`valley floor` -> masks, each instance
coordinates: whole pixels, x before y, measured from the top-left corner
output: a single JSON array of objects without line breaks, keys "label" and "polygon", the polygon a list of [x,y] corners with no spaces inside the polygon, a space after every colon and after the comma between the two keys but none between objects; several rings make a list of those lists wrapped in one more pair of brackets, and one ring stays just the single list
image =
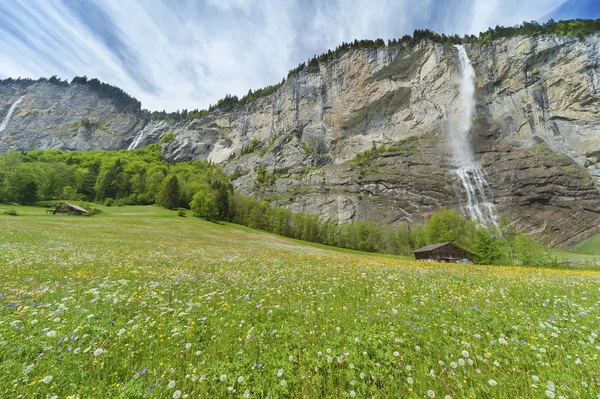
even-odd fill
[{"label": "valley floor", "polygon": [[[324,398],[354,397],[461,398],[595,397],[600,390],[600,272],[591,270],[562,270],[418,263],[392,256],[367,254],[307,244],[229,224],[214,224],[156,207],[114,207],[95,217],[47,216],[42,208],[0,206],[0,396],[31,398],[154,398],[237,397],[268,398],[291,397]],[[7,208],[15,208],[21,216],[4,215]]]}]

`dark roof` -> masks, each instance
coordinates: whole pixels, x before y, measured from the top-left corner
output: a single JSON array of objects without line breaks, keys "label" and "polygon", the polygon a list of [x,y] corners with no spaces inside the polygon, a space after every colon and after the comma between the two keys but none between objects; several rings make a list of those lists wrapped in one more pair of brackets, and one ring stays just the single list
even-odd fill
[{"label": "dark roof", "polygon": [[449,242],[443,242],[445,243],[441,243],[428,245],[419,249],[412,251],[413,253],[416,252],[428,252],[433,250],[444,246],[448,244],[452,244]]},{"label": "dark roof", "polygon": [[451,242],[443,242],[445,243],[440,243],[436,244],[428,245],[419,249],[412,251],[413,253],[420,252],[429,252],[434,250],[445,246],[450,244],[472,255],[476,255],[474,253],[456,245]]},{"label": "dark roof", "polygon": [[[88,213],[88,211],[83,208],[76,205],[71,204],[66,202],[62,203],[70,208],[71,208],[84,213]],[[59,205],[61,204],[57,204],[57,206]]]}]

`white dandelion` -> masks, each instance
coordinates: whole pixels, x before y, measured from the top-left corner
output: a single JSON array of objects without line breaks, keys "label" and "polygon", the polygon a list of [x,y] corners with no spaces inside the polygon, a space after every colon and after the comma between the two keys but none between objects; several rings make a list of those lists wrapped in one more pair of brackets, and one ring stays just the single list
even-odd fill
[{"label": "white dandelion", "polygon": [[220,380],[221,382],[225,382],[227,380],[227,376],[228,375],[224,374],[220,376]]},{"label": "white dandelion", "polygon": [[172,389],[175,388],[176,385],[176,381],[175,380],[171,380],[168,384],[168,388]]},{"label": "white dandelion", "polygon": [[102,355],[103,351],[104,353],[103,349],[99,348],[97,349],[93,352],[94,357],[95,356],[99,356]]},{"label": "white dandelion", "polygon": [[496,381],[492,379],[491,378],[488,382],[489,385],[492,386],[496,386],[498,384],[497,381]]},{"label": "white dandelion", "polygon": [[49,376],[45,376],[42,381],[43,383],[48,384],[52,381],[53,377],[52,375],[47,375]]},{"label": "white dandelion", "polygon": [[286,380],[284,379],[282,379],[280,383],[282,387],[285,387],[287,384]]},{"label": "white dandelion", "polygon": [[173,394],[173,398],[175,399],[179,399],[181,396],[181,392],[180,390],[176,390]]},{"label": "white dandelion", "polygon": [[435,396],[435,392],[433,390],[429,390],[428,389],[427,394],[430,398],[434,398]]},{"label": "white dandelion", "polygon": [[243,376],[239,376],[237,379],[238,383],[242,383],[244,381],[244,377]]}]

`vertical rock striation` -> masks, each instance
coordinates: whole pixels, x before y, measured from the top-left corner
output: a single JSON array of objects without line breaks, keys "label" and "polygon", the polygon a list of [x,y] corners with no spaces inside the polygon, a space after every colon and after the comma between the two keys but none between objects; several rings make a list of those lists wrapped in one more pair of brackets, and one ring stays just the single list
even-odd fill
[{"label": "vertical rock striation", "polygon": [[[0,116],[3,120],[16,100],[23,98],[0,135],[0,151],[54,148],[83,150],[136,148],[158,141],[166,132],[174,132],[176,140],[162,145],[169,160],[204,159],[220,164],[235,177],[234,184],[240,191],[298,211],[317,213],[342,223],[358,219],[373,219],[385,224],[424,222],[438,207],[463,209],[467,192],[455,170],[450,139],[453,118],[461,113],[457,48],[424,41],[399,47],[354,49],[290,77],[276,93],[227,112],[216,111],[203,118],[189,122],[150,121],[143,113],[124,112],[83,85],[74,84],[63,86],[41,81],[27,87],[0,82]],[[600,219],[600,194],[593,178],[600,178],[600,108],[598,56],[600,36],[594,35],[581,40],[555,36],[518,37],[464,47],[475,73],[475,108],[473,124],[468,138],[476,161],[487,178],[495,207],[524,229],[538,234],[553,244],[566,244],[596,233]],[[252,153],[240,154],[255,138],[260,143]]]}]

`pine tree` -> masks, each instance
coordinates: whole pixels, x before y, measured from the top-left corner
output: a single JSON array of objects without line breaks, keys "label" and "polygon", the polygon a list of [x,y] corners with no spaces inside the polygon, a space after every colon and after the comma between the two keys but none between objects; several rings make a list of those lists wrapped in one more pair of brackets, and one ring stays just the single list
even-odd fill
[{"label": "pine tree", "polygon": [[179,205],[180,191],[178,178],[175,175],[168,179],[161,192],[160,199],[160,205],[168,209],[176,209]]}]

